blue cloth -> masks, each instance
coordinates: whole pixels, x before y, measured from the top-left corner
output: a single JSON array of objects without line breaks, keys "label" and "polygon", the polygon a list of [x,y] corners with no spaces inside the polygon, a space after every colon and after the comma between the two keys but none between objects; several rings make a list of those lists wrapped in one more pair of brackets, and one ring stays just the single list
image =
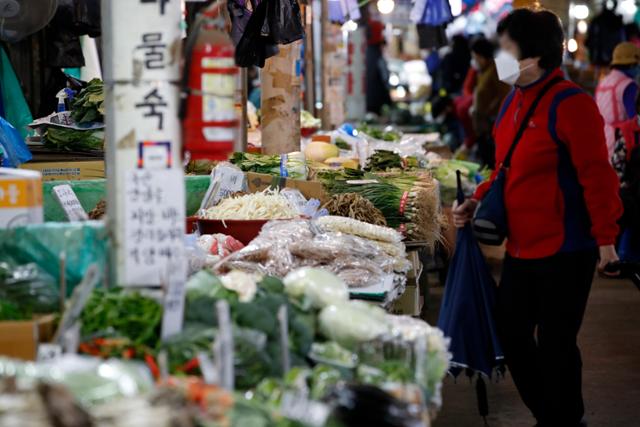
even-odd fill
[{"label": "blue cloth", "polygon": [[427,0],[424,12],[422,18],[419,23],[435,26],[446,24],[452,21],[453,17],[450,5],[448,0]]},{"label": "blue cloth", "polygon": [[639,87],[637,83],[633,82],[626,87],[623,93],[623,103],[628,118],[635,117],[637,114],[637,108],[636,106],[638,98],[639,91]]},{"label": "blue cloth", "polygon": [[[450,340],[450,351],[453,355],[451,365],[453,374],[456,375],[465,369],[491,376],[493,370],[502,365],[503,354],[498,340],[494,314],[496,302],[496,285],[469,223],[466,226],[458,231],[455,252],[451,261],[438,322],[438,326]],[[459,183],[458,194],[459,203],[464,197]]]},{"label": "blue cloth", "polygon": [[640,233],[627,229],[623,233],[620,239],[618,247],[619,256],[622,262],[640,263]]}]

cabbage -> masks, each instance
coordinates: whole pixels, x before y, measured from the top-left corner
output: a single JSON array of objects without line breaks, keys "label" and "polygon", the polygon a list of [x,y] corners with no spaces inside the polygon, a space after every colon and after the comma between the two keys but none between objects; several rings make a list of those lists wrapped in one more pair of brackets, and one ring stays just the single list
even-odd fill
[{"label": "cabbage", "polygon": [[310,302],[313,307],[322,308],[328,305],[348,301],[349,297],[349,293],[347,285],[338,277],[332,273],[318,268],[301,268],[291,272],[285,277],[283,281],[287,294],[293,297],[300,298],[305,298]]},{"label": "cabbage", "polygon": [[360,343],[370,341],[389,332],[389,327],[385,311],[378,307],[361,301],[348,301],[340,304],[336,304],[325,307],[321,312],[319,316],[319,324],[321,333],[328,339],[335,341],[344,347],[349,349],[353,349]]}]

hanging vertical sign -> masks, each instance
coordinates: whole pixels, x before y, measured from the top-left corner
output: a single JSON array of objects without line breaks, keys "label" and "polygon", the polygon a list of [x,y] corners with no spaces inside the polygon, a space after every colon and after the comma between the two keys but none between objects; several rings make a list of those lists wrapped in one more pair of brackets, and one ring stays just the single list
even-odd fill
[{"label": "hanging vertical sign", "polygon": [[[185,194],[183,173],[181,167],[181,135],[178,108],[181,49],[182,43],[181,2],[177,0],[112,0],[102,3],[104,70],[107,112],[106,117],[108,201],[108,215],[113,244],[114,283],[121,286],[164,286],[177,318],[181,309],[179,290],[186,279],[183,239],[185,225]],[[167,335],[180,329],[181,324],[167,318]]]}]

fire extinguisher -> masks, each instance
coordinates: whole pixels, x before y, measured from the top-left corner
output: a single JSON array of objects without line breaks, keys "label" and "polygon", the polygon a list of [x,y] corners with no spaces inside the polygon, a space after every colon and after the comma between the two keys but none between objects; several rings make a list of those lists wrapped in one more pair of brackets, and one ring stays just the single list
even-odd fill
[{"label": "fire extinguisher", "polygon": [[196,19],[195,25],[187,41],[185,52],[185,65],[183,76],[180,115],[183,127],[183,142],[185,159],[194,160],[202,159],[215,160],[226,160],[233,151],[239,132],[239,119],[235,103],[238,70],[234,58],[234,46],[225,28],[225,22],[220,12],[222,1],[212,7],[205,9]]}]

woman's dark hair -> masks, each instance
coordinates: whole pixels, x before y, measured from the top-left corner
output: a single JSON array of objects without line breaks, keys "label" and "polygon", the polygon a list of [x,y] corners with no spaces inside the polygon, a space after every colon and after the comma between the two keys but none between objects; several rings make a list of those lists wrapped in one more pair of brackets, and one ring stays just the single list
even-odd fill
[{"label": "woman's dark hair", "polygon": [[482,37],[474,41],[471,46],[471,51],[476,54],[485,58],[489,59],[493,59],[495,51],[495,45],[490,41]]},{"label": "woman's dark hair", "polygon": [[564,46],[564,34],[561,23],[557,15],[547,10],[537,11],[529,9],[518,9],[513,11],[499,23],[497,29],[498,35],[505,34],[519,46],[522,59],[540,57],[539,66],[546,70],[551,70],[560,66],[563,60]]}]

